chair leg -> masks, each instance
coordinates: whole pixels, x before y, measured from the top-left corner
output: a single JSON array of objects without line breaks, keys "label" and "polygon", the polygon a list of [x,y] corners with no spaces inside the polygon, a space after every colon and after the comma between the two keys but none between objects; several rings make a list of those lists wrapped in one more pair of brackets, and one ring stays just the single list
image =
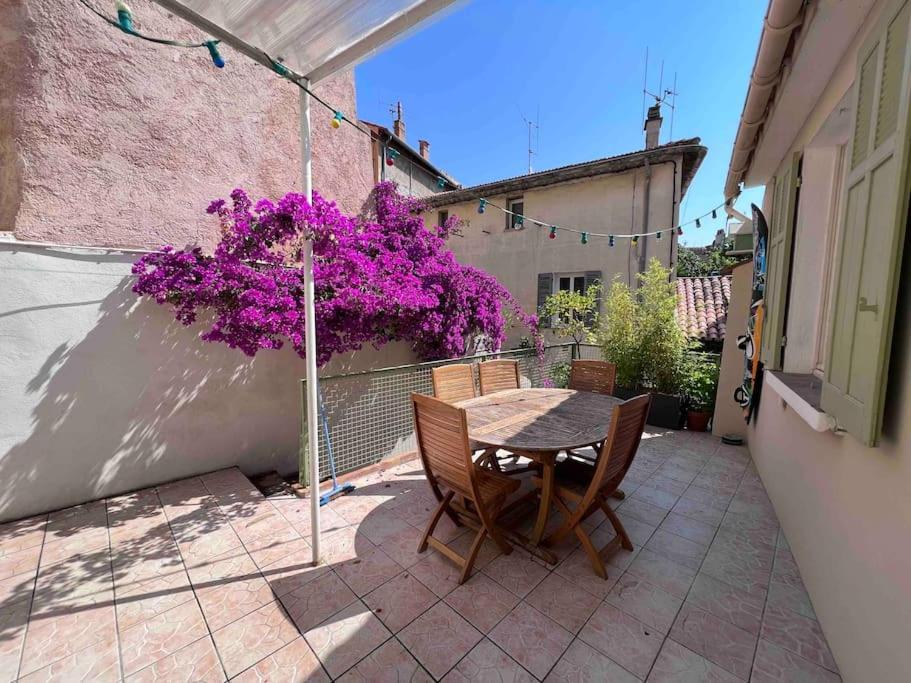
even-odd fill
[{"label": "chair leg", "polygon": [[483,543],[488,533],[486,528],[482,526],[477,533],[470,549],[468,556],[464,559],[464,564],[458,582],[461,585],[470,577],[472,568]]},{"label": "chair leg", "polygon": [[606,568],[599,552],[581,525],[576,525],[573,529],[576,535],[589,558],[595,573],[601,578],[606,580],[608,578]]},{"label": "chair leg", "polygon": [[573,530],[570,522],[573,513],[559,496],[555,494],[552,502],[561,514],[565,517],[566,521],[555,531],[548,536],[545,540],[547,545],[554,545],[558,543],[570,534]]},{"label": "chair leg", "polygon": [[484,521],[486,531],[496,544],[504,555],[511,554],[513,549],[511,544],[506,541],[499,529],[495,527],[495,522],[500,513],[504,500],[491,510],[489,521],[489,525]]},{"label": "chair leg", "polygon": [[454,495],[454,491],[448,491],[445,495],[432,516],[419,544],[418,552],[423,553],[427,548],[428,540],[444,512],[448,512],[452,516],[458,516],[449,509],[449,505]]},{"label": "chair leg", "polygon": [[633,550],[633,545],[628,535],[619,518],[606,502],[603,497],[599,496],[597,501],[621,540],[622,548],[629,551]]}]

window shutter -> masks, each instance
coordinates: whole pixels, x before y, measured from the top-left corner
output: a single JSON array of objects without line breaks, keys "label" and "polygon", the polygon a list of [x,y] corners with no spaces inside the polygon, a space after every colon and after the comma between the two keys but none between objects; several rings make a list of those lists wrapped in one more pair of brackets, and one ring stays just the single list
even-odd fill
[{"label": "window shutter", "polygon": [[911,0],[891,3],[878,27],[861,49],[858,60],[850,167],[845,181],[842,237],[836,261],[834,312],[830,335],[829,366],[821,397],[822,408],[836,419],[837,425],[868,445],[875,445],[881,432],[883,408],[908,205],[909,103],[911,92],[911,55],[909,51]]},{"label": "window shutter", "polygon": [[766,367],[772,369],[781,369],[785,311],[790,270],[791,247],[793,233],[799,154],[786,160],[775,177],[773,200],[766,259],[767,267],[764,294],[764,321],[760,356]]},{"label": "window shutter", "polygon": [[[537,296],[537,311],[540,317],[540,312],[545,303],[546,299],[553,293],[553,273],[542,273],[538,275]],[[539,327],[543,328],[547,328],[551,327],[551,322],[549,318],[541,316],[539,322]]]},{"label": "window shutter", "polygon": [[[602,271],[586,271],[584,274],[585,291],[587,292],[589,287],[597,282],[602,283],[603,286],[603,276]],[[596,313],[600,314],[601,310],[603,290],[597,297]],[[589,325],[593,324],[596,316],[592,315],[587,322]]]}]

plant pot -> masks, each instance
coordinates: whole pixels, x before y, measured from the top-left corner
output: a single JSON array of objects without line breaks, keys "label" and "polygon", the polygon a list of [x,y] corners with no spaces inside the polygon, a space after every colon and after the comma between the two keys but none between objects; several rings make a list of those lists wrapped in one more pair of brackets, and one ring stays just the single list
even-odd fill
[{"label": "plant pot", "polygon": [[626,400],[645,393],[651,393],[652,400],[648,417],[646,422],[652,426],[670,429],[682,429],[684,420],[681,397],[677,395],[671,395],[655,392],[651,392],[621,387],[615,387],[614,396]]},{"label": "plant pot", "polygon": [[707,431],[709,423],[714,413],[706,411],[700,411],[688,410],[686,418],[686,428],[690,431],[703,432]]}]

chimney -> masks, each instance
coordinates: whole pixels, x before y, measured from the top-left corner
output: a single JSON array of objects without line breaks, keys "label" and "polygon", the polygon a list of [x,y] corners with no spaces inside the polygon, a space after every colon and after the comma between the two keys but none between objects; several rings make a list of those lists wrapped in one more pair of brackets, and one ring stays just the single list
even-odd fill
[{"label": "chimney", "polygon": [[396,117],[393,123],[393,131],[396,136],[404,141],[406,137],[406,130],[403,118],[403,107],[400,101],[396,105],[394,112]]},{"label": "chimney", "polygon": [[645,149],[651,149],[657,147],[659,143],[661,125],[663,120],[661,116],[660,107],[660,103],[657,103],[649,108],[644,126],[645,134]]},{"label": "chimney", "polygon": [[419,149],[421,157],[426,160],[429,160],[430,148],[430,144],[427,140],[419,140]]}]

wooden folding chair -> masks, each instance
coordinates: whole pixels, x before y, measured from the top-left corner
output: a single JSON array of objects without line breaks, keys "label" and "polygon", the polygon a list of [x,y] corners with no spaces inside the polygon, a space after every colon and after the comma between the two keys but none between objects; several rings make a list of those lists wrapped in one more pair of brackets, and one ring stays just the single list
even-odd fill
[{"label": "wooden folding chair", "polygon": [[[616,551],[617,547],[632,550],[633,546],[622,524],[606,500],[618,487],[629,468],[637,451],[646,421],[651,399],[650,395],[641,395],[614,407],[609,433],[603,444],[598,459],[594,465],[571,457],[556,465],[553,502],[564,518],[564,523],[543,541],[545,545],[556,544],[571,533],[575,533],[589,557],[595,573],[606,580],[607,574],[603,558]],[[597,510],[602,510],[618,535],[600,550],[595,547],[582,523]],[[533,481],[538,488],[542,487],[542,479],[534,476]]]},{"label": "wooden folding chair", "polygon": [[[430,520],[419,545],[418,552],[424,552],[429,544],[462,568],[459,580],[460,585],[467,580],[485,538],[490,536],[505,555],[513,549],[494,524],[509,495],[519,488],[521,482],[496,472],[478,467],[473,463],[469,443],[466,411],[434,398],[414,393],[412,399],[418,448],[428,481],[439,504]],[[467,554],[464,558],[432,534],[444,512],[458,525],[466,524],[478,530]],[[464,506],[454,503],[454,496],[460,496],[465,502]]]},{"label": "wooden folding chair", "polygon": [[450,403],[456,403],[460,401],[475,398],[477,394],[475,388],[473,368],[472,364],[452,364],[431,369],[434,396],[438,399]]},{"label": "wooden folding chair", "polygon": [[518,389],[520,385],[518,360],[500,360],[483,361],[478,365],[481,396],[512,389]]},{"label": "wooden folding chair", "polygon": [[591,360],[571,360],[571,370],[568,388],[573,390],[584,391],[609,395],[613,395],[615,384],[616,368],[614,364],[605,361]]}]

